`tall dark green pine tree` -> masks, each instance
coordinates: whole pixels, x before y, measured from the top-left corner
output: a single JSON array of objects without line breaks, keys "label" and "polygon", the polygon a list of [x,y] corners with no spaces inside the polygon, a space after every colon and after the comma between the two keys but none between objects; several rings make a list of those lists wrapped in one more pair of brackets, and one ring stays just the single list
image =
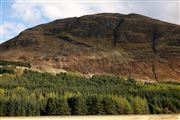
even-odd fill
[{"label": "tall dark green pine tree", "polygon": [[117,114],[116,104],[111,98],[107,97],[105,97],[104,99],[103,97],[102,105],[103,103],[103,108],[106,115],[113,115]]},{"label": "tall dark green pine tree", "polygon": [[[7,116],[14,116],[15,114],[15,103],[11,100],[10,100],[6,102],[5,111]],[[17,109],[16,110],[17,112]]]},{"label": "tall dark green pine tree", "polygon": [[46,109],[46,114],[49,115],[69,115],[70,113],[70,109],[67,102],[65,98],[49,98],[47,102]]},{"label": "tall dark green pine tree", "polygon": [[89,116],[90,115],[95,115],[102,114],[100,115],[104,114],[103,105],[101,102],[101,99],[99,99],[95,96],[91,96],[87,97],[86,103]]},{"label": "tall dark green pine tree", "polygon": [[67,102],[65,98],[60,98],[56,99],[55,103],[56,101],[56,115],[70,115],[70,109]]},{"label": "tall dark green pine tree", "polygon": [[134,99],[134,104],[133,102],[134,108],[134,113],[137,114],[149,114],[149,108],[147,100],[145,98],[143,99],[138,96],[137,95]]},{"label": "tall dark green pine tree", "polygon": [[27,116],[31,116],[34,115],[32,111],[33,111],[33,107],[31,103],[29,102],[28,101],[26,108],[26,114]]},{"label": "tall dark green pine tree", "polygon": [[87,114],[87,109],[85,101],[83,97],[79,96],[75,96],[68,99],[69,108],[70,106],[71,109],[71,114],[74,115],[83,115]]},{"label": "tall dark green pine tree", "polygon": [[117,104],[117,110],[118,114],[129,114],[133,113],[133,111],[129,102],[126,98],[122,97],[121,96],[118,100],[117,102],[116,100]]},{"label": "tall dark green pine tree", "polygon": [[5,106],[5,102],[2,100],[0,100],[0,116],[5,116],[5,111],[4,113]]},{"label": "tall dark green pine tree", "polygon": [[24,103],[23,101],[15,100],[14,103],[14,109],[13,107],[14,111],[14,115],[17,116],[25,116],[26,114]]},{"label": "tall dark green pine tree", "polygon": [[55,99],[53,98],[49,98],[47,102],[46,108],[45,108],[47,116],[48,115],[56,115],[56,106]]}]

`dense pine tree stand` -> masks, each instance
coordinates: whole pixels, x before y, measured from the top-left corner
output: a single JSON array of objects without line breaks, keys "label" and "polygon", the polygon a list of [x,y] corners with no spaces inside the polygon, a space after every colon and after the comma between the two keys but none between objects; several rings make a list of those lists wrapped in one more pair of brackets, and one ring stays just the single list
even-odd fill
[{"label": "dense pine tree stand", "polygon": [[54,75],[49,73],[42,73],[26,70],[20,75],[8,76],[0,77],[0,116],[28,116],[51,115],[107,115],[130,114],[161,114],[180,113],[180,83],[171,82],[157,83],[148,83],[136,81],[132,79],[125,80],[124,78],[112,76],[99,75],[95,75],[91,78],[87,78],[70,73],[63,73]]}]

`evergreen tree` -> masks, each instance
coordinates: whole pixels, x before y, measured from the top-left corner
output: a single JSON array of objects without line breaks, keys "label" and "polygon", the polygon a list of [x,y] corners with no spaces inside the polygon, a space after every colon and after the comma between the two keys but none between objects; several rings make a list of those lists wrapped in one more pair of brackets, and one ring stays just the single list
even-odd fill
[{"label": "evergreen tree", "polygon": [[81,96],[76,96],[72,97],[68,99],[68,103],[71,109],[71,114],[74,115],[82,115],[87,114],[87,109],[85,101]]},{"label": "evergreen tree", "polygon": [[5,102],[2,100],[0,100],[0,116],[5,116],[5,111],[4,113],[5,106]]},{"label": "evergreen tree", "polygon": [[133,113],[131,106],[129,102],[126,98],[123,97],[119,97],[118,100],[117,102],[116,100],[117,104],[117,110],[119,114],[129,114]]},{"label": "evergreen tree", "polygon": [[147,100],[145,98],[143,99],[138,96],[137,95],[134,99],[134,104],[133,102],[134,108],[134,113],[137,114],[149,114],[149,108]]},{"label": "evergreen tree", "polygon": [[70,108],[68,106],[68,105],[65,99],[63,98],[49,98],[47,102],[46,109],[46,113],[49,115],[68,115],[71,113],[69,112]]},{"label": "evergreen tree", "polygon": [[46,114],[49,115],[56,115],[56,106],[55,99],[51,98],[49,98],[47,102],[46,109]]},{"label": "evergreen tree", "polygon": [[[42,73],[28,70],[24,70],[23,73],[18,75],[18,73],[4,75],[0,76],[0,116],[15,116],[30,115],[28,116],[37,115],[66,115],[70,114],[75,115],[82,115],[87,114],[91,115],[102,114],[127,114],[131,113],[140,114],[149,114],[180,113],[180,97],[179,90],[180,83],[175,82],[159,83],[147,83],[137,82],[132,79],[126,80],[123,78],[110,76],[100,75],[93,76],[92,78],[87,78],[79,76],[72,74],[66,73],[55,75],[48,73]],[[12,69],[16,69],[13,66]]]},{"label": "evergreen tree", "polygon": [[103,102],[102,100],[103,107],[105,114],[110,115],[117,114],[116,107],[116,103],[111,99],[112,98],[107,97],[103,98]]},{"label": "evergreen tree", "polygon": [[10,116],[14,116],[15,115],[15,111],[18,109],[15,109],[15,102],[14,102],[10,100],[6,102],[6,108],[5,112],[6,110],[6,115]]},{"label": "evergreen tree", "polygon": [[95,115],[102,114],[100,115],[104,114],[103,105],[101,102],[101,99],[96,97],[97,96],[89,96],[87,99],[86,103],[89,116],[90,115]]},{"label": "evergreen tree", "polygon": [[56,115],[69,115],[70,113],[70,109],[67,102],[65,98],[60,98],[56,99]]}]

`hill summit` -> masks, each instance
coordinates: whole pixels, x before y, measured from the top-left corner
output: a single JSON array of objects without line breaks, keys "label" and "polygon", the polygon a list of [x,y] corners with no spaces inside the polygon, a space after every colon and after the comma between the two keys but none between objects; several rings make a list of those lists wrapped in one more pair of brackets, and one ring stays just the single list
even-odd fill
[{"label": "hill summit", "polygon": [[173,24],[164,22],[151,18],[133,13],[131,14],[125,15],[117,13],[100,13],[102,14],[87,15],[80,17],[76,17],[56,20],[46,24],[39,25],[21,32],[19,35],[1,44],[0,45],[0,59],[15,61],[23,61],[31,64],[33,69],[42,71],[53,72],[62,72],[68,71],[81,73],[86,75],[99,74],[107,74],[134,78],[138,80],[159,81],[180,81],[180,26]]}]

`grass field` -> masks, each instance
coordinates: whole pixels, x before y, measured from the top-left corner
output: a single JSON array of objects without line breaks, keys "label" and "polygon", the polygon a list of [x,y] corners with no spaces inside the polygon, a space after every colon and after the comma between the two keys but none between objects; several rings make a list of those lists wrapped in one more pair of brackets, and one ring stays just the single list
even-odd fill
[{"label": "grass field", "polygon": [[49,116],[33,117],[0,117],[0,120],[25,120],[23,119],[28,120],[35,120],[35,119],[39,120],[43,119],[41,120],[180,120],[180,114],[172,114],[174,115],[170,114],[172,115],[119,115],[115,116],[117,115],[107,116],[108,115],[102,116]]}]

